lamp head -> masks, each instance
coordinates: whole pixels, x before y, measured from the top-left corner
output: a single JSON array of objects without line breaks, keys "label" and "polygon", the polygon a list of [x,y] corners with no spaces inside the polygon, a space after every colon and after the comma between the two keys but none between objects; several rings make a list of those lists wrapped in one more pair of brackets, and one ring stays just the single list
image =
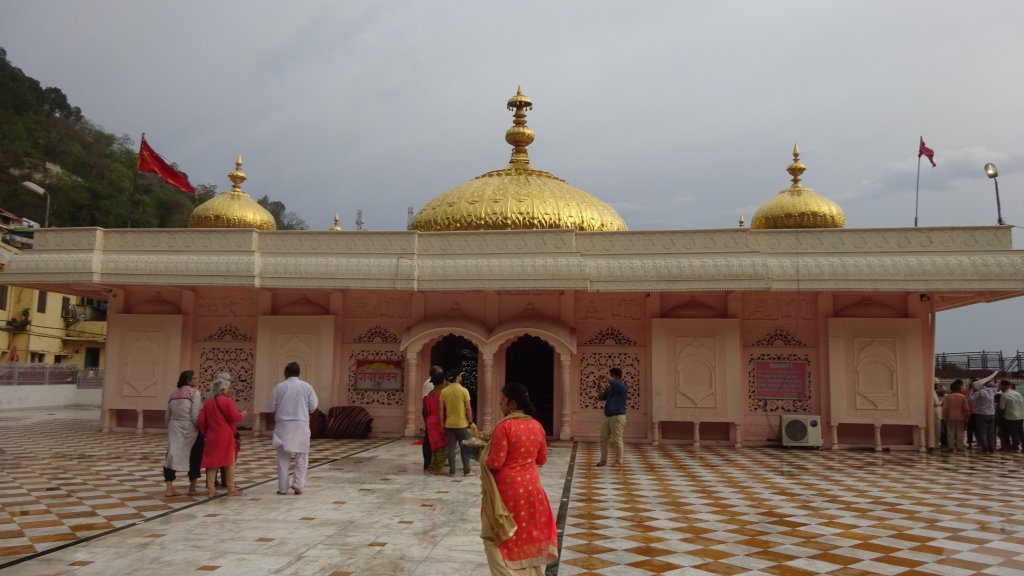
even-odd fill
[{"label": "lamp head", "polygon": [[33,182],[27,181],[21,182],[21,186],[41,196],[46,194],[46,190],[41,187]]},{"label": "lamp head", "polygon": [[985,172],[988,177],[992,179],[996,178],[998,175],[998,170],[995,164],[991,163],[986,163],[984,167]]}]

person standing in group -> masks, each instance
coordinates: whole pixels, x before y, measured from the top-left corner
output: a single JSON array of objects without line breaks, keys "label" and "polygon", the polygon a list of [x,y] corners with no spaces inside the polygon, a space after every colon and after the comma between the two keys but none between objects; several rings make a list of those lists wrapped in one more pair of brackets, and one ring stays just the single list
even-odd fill
[{"label": "person standing in group", "polygon": [[1014,384],[1007,380],[1001,380],[1000,385],[1002,392],[999,404],[1009,436],[1008,449],[1014,451],[1024,448],[1024,397],[1015,388]]},{"label": "person standing in group", "polygon": [[481,535],[491,575],[521,575],[542,576],[546,565],[558,559],[558,541],[556,521],[537,469],[547,462],[546,432],[537,419],[537,413],[525,387],[518,383],[510,383],[502,389],[499,405],[504,416],[495,426],[490,439],[480,455],[482,496]]},{"label": "person standing in group", "polygon": [[165,497],[172,497],[181,495],[173,490],[173,483],[176,478],[176,472],[187,471],[190,483],[187,495],[197,495],[196,483],[201,474],[201,464],[202,446],[199,441],[201,436],[197,427],[199,415],[203,404],[201,395],[196,388],[196,379],[193,371],[187,370],[180,373],[176,390],[172,392],[169,398],[165,414],[165,422],[168,433],[168,448],[163,470],[166,487]]},{"label": "person standing in group", "polygon": [[[299,379],[300,367],[297,362],[291,362],[284,367],[285,380],[275,385],[268,400],[268,411],[273,412],[275,416],[275,425],[272,438],[272,446],[276,448],[278,457],[278,495],[286,495],[290,487],[296,495],[301,494],[304,487],[308,465],[308,456],[311,436],[308,415],[318,407],[318,398],[313,388],[309,383]],[[293,456],[295,461],[293,480],[289,484],[289,466]]]},{"label": "person standing in group", "polygon": [[[433,454],[437,449],[431,446],[426,420],[427,416],[425,404],[423,414],[423,440],[422,447],[423,465],[424,471],[428,471],[431,466]],[[435,390],[436,384],[434,381],[436,376],[440,376],[441,383],[443,384],[444,369],[437,365],[430,366],[428,379],[423,383],[421,391],[421,399],[425,402],[428,395]]]},{"label": "person standing in group", "polygon": [[941,448],[946,446],[946,440],[945,425],[942,419],[942,411],[943,399],[946,393],[940,384],[936,383],[933,389],[933,411],[936,448]]},{"label": "person standing in group", "polygon": [[950,386],[950,391],[943,397],[942,414],[942,419],[945,424],[947,433],[947,449],[956,452],[965,451],[964,444],[964,430],[970,414],[970,406],[968,400],[962,393],[963,383],[960,379],[956,379]]},{"label": "person standing in group", "polygon": [[995,425],[996,407],[995,398],[997,390],[997,385],[993,377],[984,383],[979,389],[972,391],[969,398],[973,402],[976,413],[972,411],[976,428],[976,439],[986,453],[994,453],[996,442]]},{"label": "person standing in group", "polygon": [[429,450],[430,456],[427,470],[433,474],[442,474],[447,460],[447,445],[446,434],[441,417],[441,394],[445,386],[444,370],[435,366],[439,370],[435,372],[431,368],[431,377],[432,391],[423,400],[423,407],[422,412],[425,424],[426,433],[424,441]]},{"label": "person standing in group", "polygon": [[237,489],[235,485],[234,467],[239,449],[239,443],[237,437],[237,424],[245,418],[247,412],[238,410],[231,397],[232,393],[230,375],[221,372],[211,386],[211,397],[203,406],[198,419],[198,427],[205,437],[201,466],[206,469],[206,479],[208,495],[211,499],[216,496],[215,480],[217,468],[225,468],[225,482],[229,496],[243,496],[243,491]]},{"label": "person standing in group", "polygon": [[614,466],[623,466],[624,451],[623,440],[623,433],[626,422],[626,405],[628,390],[626,384],[622,382],[622,370],[617,367],[610,368],[606,377],[608,384],[600,394],[598,399],[605,402],[604,409],[605,418],[602,427],[600,439],[600,459],[596,465],[605,467],[608,463],[608,447],[610,442],[614,448],[616,459]]},{"label": "person standing in group", "polygon": [[446,387],[441,393],[441,419],[444,424],[447,444],[448,468],[448,474],[453,477],[455,473],[455,453],[458,448],[461,455],[464,476],[476,476],[471,468],[469,455],[462,447],[462,442],[469,439],[469,427],[473,419],[470,393],[461,383],[463,374],[458,370],[449,370],[446,376]]}]

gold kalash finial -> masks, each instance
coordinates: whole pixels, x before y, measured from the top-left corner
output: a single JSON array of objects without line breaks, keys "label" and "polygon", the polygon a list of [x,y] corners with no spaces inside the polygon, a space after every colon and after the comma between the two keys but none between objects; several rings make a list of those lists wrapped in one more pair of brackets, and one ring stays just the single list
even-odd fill
[{"label": "gold kalash finial", "polygon": [[800,177],[807,168],[799,161],[800,152],[797,144],[794,144],[793,155],[794,161],[787,166],[787,171],[792,177],[792,183],[791,188],[802,188]]},{"label": "gold kalash finial", "polygon": [[235,166],[235,170],[227,174],[229,180],[233,183],[230,193],[235,194],[241,194],[243,193],[240,187],[243,182],[246,181],[247,177],[245,173],[241,171],[241,167],[243,164],[242,156],[239,154],[236,160]]},{"label": "gold kalash finial", "polygon": [[533,130],[526,126],[527,122],[525,110],[532,110],[532,100],[523,94],[519,85],[516,95],[510,98],[507,103],[507,110],[515,110],[513,124],[507,131],[505,136],[506,142],[514,147],[509,163],[510,167],[526,167],[530,164],[526,147],[534,141],[535,137]]},{"label": "gold kalash finial", "polygon": [[340,218],[340,213],[335,213],[334,218],[333,225],[329,229],[329,231],[343,231],[339,224]]}]

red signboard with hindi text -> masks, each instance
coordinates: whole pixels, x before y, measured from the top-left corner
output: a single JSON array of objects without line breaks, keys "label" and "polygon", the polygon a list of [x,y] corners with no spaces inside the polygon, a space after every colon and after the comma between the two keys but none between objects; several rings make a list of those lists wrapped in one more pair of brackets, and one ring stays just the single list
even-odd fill
[{"label": "red signboard with hindi text", "polygon": [[805,399],[809,398],[807,373],[808,369],[807,361],[775,360],[757,360],[755,364],[755,380],[756,398],[769,399]]},{"label": "red signboard with hindi text", "polygon": [[356,360],[356,390],[402,390],[402,360]]}]

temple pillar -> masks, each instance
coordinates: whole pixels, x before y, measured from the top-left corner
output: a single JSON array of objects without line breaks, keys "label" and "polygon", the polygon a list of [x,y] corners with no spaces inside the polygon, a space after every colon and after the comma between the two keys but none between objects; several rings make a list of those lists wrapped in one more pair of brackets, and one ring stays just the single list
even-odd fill
[{"label": "temple pillar", "polygon": [[742,422],[733,422],[733,430],[735,435],[734,442],[734,448],[742,448],[743,427]]},{"label": "temple pillar", "polygon": [[838,423],[834,422],[831,426],[831,434],[832,438],[831,447],[832,450],[839,450],[838,435]]},{"label": "temple pillar", "polygon": [[651,425],[652,427],[652,431],[651,435],[652,439],[652,446],[660,446],[660,421],[652,421]]},{"label": "temple pillar", "polygon": [[694,439],[693,446],[696,447],[700,447],[701,443],[700,442],[700,422],[696,420],[693,424],[693,435]]},{"label": "temple pillar", "polygon": [[[927,452],[927,444],[929,435],[927,433],[927,429],[922,426],[917,426],[919,438],[919,447],[918,452]],[[930,436],[935,437],[934,433]],[[936,445],[936,449],[938,449],[938,445]]]},{"label": "temple pillar", "polygon": [[571,356],[567,354],[560,354],[561,377],[562,393],[562,404],[561,425],[559,435],[560,440],[567,441],[571,439],[571,413],[572,391],[570,370],[571,366]]},{"label": "temple pillar", "polygon": [[494,390],[494,357],[493,353],[482,353],[482,360],[483,370],[478,372],[479,379],[478,384],[478,409],[480,413],[478,428],[483,431],[490,432],[493,424],[493,414],[492,401]]},{"label": "temple pillar", "polygon": [[144,409],[136,409],[137,415],[137,421],[135,433],[138,434],[144,434]]},{"label": "temple pillar", "polygon": [[882,425],[878,423],[874,424],[874,437],[875,445],[874,449],[876,452],[880,452],[883,450],[882,446],[881,435]]},{"label": "temple pillar", "polygon": [[404,435],[407,437],[413,437],[417,436],[416,424],[417,420],[416,413],[420,398],[419,390],[417,386],[418,364],[418,360],[415,353],[407,352],[406,361],[406,389],[407,421]]}]

